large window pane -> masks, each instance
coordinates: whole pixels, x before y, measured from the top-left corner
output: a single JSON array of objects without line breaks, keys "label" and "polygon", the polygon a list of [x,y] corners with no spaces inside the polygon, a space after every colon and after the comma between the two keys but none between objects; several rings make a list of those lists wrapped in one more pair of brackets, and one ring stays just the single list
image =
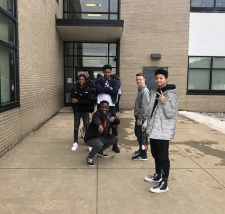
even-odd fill
[{"label": "large window pane", "polygon": [[212,73],[212,90],[225,90],[225,70],[213,70]]},{"label": "large window pane", "polygon": [[225,7],[225,0],[216,0],[216,7]]},{"label": "large window pane", "polygon": [[86,67],[102,67],[106,64],[108,64],[108,57],[83,57],[83,66]]},{"label": "large window pane", "polygon": [[92,13],[86,14],[82,13],[81,15],[81,19],[97,19],[104,20],[108,20],[108,14],[90,14]]},{"label": "large window pane", "polygon": [[108,44],[106,43],[83,43],[82,51],[82,55],[87,56],[87,55],[92,56],[108,56]]},{"label": "large window pane", "polygon": [[15,51],[12,49],[0,45],[0,71],[1,77],[0,75],[1,81],[1,105],[8,104],[8,103],[16,101],[17,99],[15,95],[16,93],[15,73]]},{"label": "large window pane", "polygon": [[15,34],[14,36],[15,30],[15,25],[13,21],[4,15],[5,14],[0,13],[0,40],[2,40],[6,42],[14,45],[15,43]]},{"label": "large window pane", "polygon": [[65,43],[65,55],[73,55],[73,43]]},{"label": "large window pane", "polygon": [[211,58],[209,57],[189,57],[189,68],[210,68],[211,62]]},{"label": "large window pane", "polygon": [[14,0],[0,0],[0,6],[12,15],[13,15],[13,2],[12,1]]},{"label": "large window pane", "polygon": [[109,57],[109,63],[112,67],[116,67],[116,62],[115,57]]},{"label": "large window pane", "polygon": [[110,46],[109,55],[112,56],[116,56],[116,44],[114,43],[110,43],[109,48]]},{"label": "large window pane", "polygon": [[118,12],[118,0],[110,0],[110,12]]},{"label": "large window pane", "polygon": [[81,12],[108,12],[109,8],[109,1],[107,0],[80,0],[79,3],[80,1],[81,8]]},{"label": "large window pane", "polygon": [[116,14],[110,14],[110,20],[118,20],[118,15]]},{"label": "large window pane", "polygon": [[213,68],[225,68],[225,58],[213,58]]},{"label": "large window pane", "polygon": [[210,72],[210,70],[208,69],[189,69],[188,78],[188,90],[209,90]]},{"label": "large window pane", "polygon": [[73,66],[73,57],[65,57],[65,65],[68,66]]},{"label": "large window pane", "polygon": [[214,0],[192,0],[191,3],[191,7],[214,7]]},{"label": "large window pane", "polygon": [[66,102],[67,104],[71,103],[71,92],[67,92],[66,95]]},{"label": "large window pane", "polygon": [[70,68],[65,68],[65,79],[66,83],[65,81],[66,88],[66,91],[68,91],[72,89],[73,83],[73,68],[72,67]]}]

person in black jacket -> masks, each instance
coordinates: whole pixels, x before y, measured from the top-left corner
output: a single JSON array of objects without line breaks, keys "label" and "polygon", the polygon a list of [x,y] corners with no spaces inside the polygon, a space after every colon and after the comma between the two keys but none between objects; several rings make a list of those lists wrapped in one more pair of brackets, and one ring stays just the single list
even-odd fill
[{"label": "person in black jacket", "polygon": [[91,108],[91,102],[92,92],[90,88],[85,84],[86,82],[86,75],[83,73],[82,73],[78,75],[77,79],[78,81],[72,89],[71,92],[71,100],[73,105],[74,121],[74,142],[71,150],[74,151],[78,148],[78,132],[81,118],[83,119],[83,123],[86,129],[88,128],[90,122],[89,113],[89,112]]},{"label": "person in black jacket", "polygon": [[108,101],[104,100],[100,102],[99,110],[97,110],[94,114],[92,118],[92,120],[87,130],[84,138],[84,142],[90,147],[92,147],[92,149],[87,157],[87,162],[89,166],[94,166],[93,158],[96,154],[102,157],[108,157],[108,155],[104,153],[104,150],[112,145],[116,144],[118,140],[118,137],[114,135],[109,133],[109,128],[110,124],[113,125],[118,125],[120,122],[118,118],[114,116],[112,118],[109,112],[109,105]]},{"label": "person in black jacket", "polygon": [[[96,100],[96,94],[95,90],[96,92],[95,85],[95,80],[90,78],[90,72],[89,70],[85,68],[86,69],[81,70],[85,73],[86,77],[86,85],[91,89],[92,93],[91,106],[92,108],[90,112],[93,113],[95,108]],[[86,130],[84,126],[80,129],[81,135],[84,139],[85,132]],[[91,148],[90,146],[89,148]]]}]

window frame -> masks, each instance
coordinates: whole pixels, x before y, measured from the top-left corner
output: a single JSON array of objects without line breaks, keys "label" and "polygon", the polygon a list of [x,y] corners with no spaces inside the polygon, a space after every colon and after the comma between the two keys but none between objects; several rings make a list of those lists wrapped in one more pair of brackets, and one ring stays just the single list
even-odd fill
[{"label": "window frame", "polygon": [[[15,65],[14,69],[15,79],[15,84],[14,88],[15,92],[15,101],[11,102],[8,104],[2,105],[1,102],[1,95],[0,98],[0,113],[2,112],[16,108],[20,106],[19,80],[19,63],[18,38],[18,21],[17,4],[17,0],[12,0],[13,5],[14,9],[13,14],[11,14],[4,9],[0,6],[0,13],[2,13],[10,19],[15,23],[15,30],[14,34],[15,38],[15,43],[14,45],[4,41],[0,39],[0,44],[4,47],[11,49],[13,49],[15,54]],[[1,80],[0,82],[0,92],[1,90]],[[1,72],[0,75],[1,77]]]},{"label": "window frame", "polygon": [[192,0],[190,0],[190,12],[202,12],[206,13],[204,12],[211,13],[225,13],[225,7],[216,7],[216,0],[212,0],[214,1],[214,6],[212,7],[193,7],[191,6]]},{"label": "window frame", "polygon": [[[187,79],[187,95],[225,95],[225,90],[213,90],[211,89],[212,85],[212,78],[213,70],[225,70],[225,68],[213,68],[213,59],[216,58],[224,58],[225,60],[225,56],[188,56],[188,62]],[[189,70],[192,69],[209,69],[210,71],[209,89],[210,90],[192,90],[188,89],[189,79]],[[190,68],[189,65],[189,60],[191,57],[202,58],[207,57],[205,58],[210,58],[211,62],[210,63],[210,67],[208,68]]]}]

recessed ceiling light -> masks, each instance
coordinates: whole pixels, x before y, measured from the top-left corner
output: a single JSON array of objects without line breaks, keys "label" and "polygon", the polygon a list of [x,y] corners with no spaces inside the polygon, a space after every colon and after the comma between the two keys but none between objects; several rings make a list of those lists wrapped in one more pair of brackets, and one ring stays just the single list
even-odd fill
[{"label": "recessed ceiling light", "polygon": [[99,17],[102,15],[100,14],[88,14],[88,16],[92,16]]}]

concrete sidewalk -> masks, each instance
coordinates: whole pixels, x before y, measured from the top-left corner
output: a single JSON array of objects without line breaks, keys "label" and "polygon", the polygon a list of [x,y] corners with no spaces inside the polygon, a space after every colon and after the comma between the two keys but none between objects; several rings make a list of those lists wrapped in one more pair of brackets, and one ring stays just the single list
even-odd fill
[{"label": "concrete sidewalk", "polygon": [[130,110],[119,115],[121,122],[119,129],[119,145],[121,149],[121,154],[114,153],[111,149],[107,149],[108,158],[95,157],[94,162],[96,166],[92,168],[86,164],[86,158],[88,151],[87,147],[81,138],[78,150],[74,152],[70,150],[73,142],[73,115],[69,108],[63,108],[61,112],[36,131],[31,134],[0,158],[0,213],[33,214],[40,213],[63,214],[106,214],[131,214],[154,213],[160,214],[171,213],[190,213],[194,214],[219,213],[225,213],[225,135],[206,126],[198,123],[182,116],[178,118],[176,137],[170,144],[170,154],[171,166],[169,186],[169,193],[155,194],[149,192],[149,188],[155,185],[144,181],[144,176],[154,174],[154,163],[149,150],[148,152],[148,161],[132,161],[133,152],[139,148],[133,132],[134,124],[133,114]]}]

